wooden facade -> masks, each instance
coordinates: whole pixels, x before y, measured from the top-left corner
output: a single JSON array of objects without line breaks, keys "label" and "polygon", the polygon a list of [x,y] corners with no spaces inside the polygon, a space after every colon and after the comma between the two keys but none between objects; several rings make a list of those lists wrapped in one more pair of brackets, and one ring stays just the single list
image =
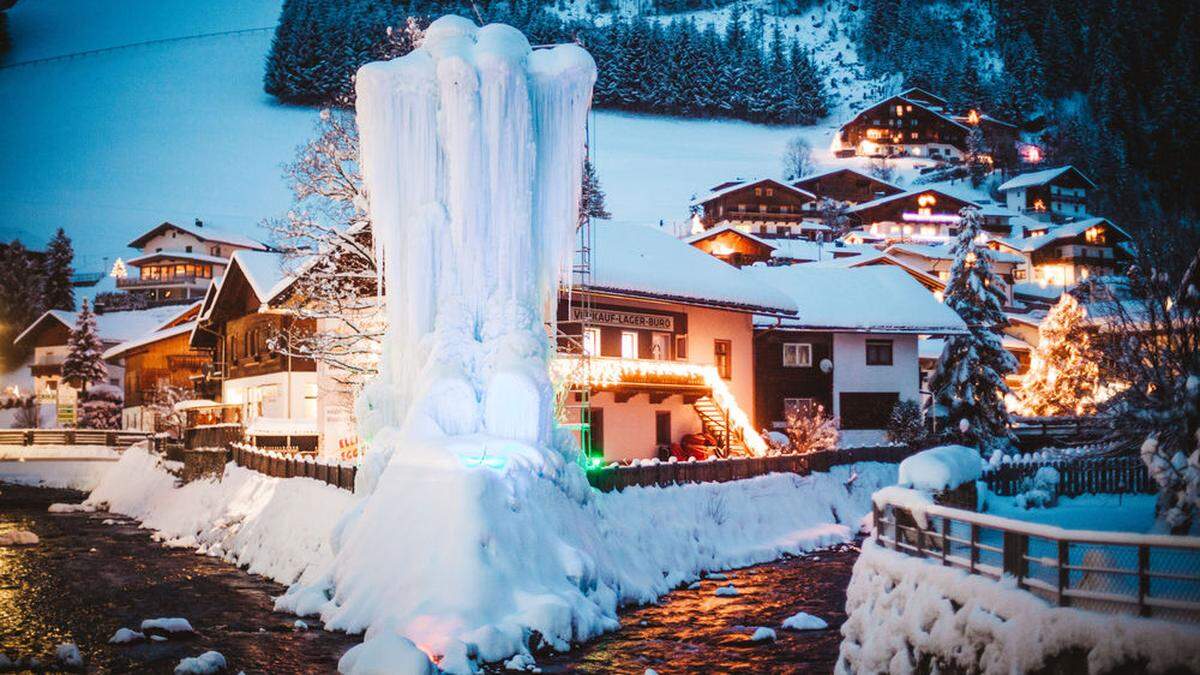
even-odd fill
[{"label": "wooden facade", "polygon": [[[841,128],[842,146],[853,147],[859,155],[879,156],[916,154],[913,149],[927,147],[929,157],[955,156],[966,151],[966,138],[971,128],[919,101],[901,96],[893,96],[863,110]],[[947,152],[952,148],[958,152]]]},{"label": "wooden facade", "polygon": [[812,216],[816,198],[813,194],[778,181],[767,179],[747,183],[733,182],[717,186],[709,196],[697,202],[703,211],[701,221],[707,229],[725,223],[738,224],[743,223],[750,224],[750,230],[757,234],[800,234],[805,215]]},{"label": "wooden facade", "polygon": [[222,338],[218,353],[223,362],[225,376],[229,379],[244,378],[289,371],[294,372],[316,372],[316,363],[311,359],[289,357],[271,349],[269,345],[270,340],[277,337],[283,339],[292,334],[310,334],[315,332],[315,321],[311,319],[302,319],[286,314],[257,312],[232,318],[215,327]]},{"label": "wooden facade", "polygon": [[210,354],[189,348],[189,334],[185,332],[173,335],[138,347],[124,353],[126,361],[124,383],[125,407],[135,407],[150,403],[154,392],[160,384],[188,389],[192,387],[194,379],[199,377],[211,358]]},{"label": "wooden facade", "polygon": [[[833,410],[833,375],[820,369],[821,360],[833,360],[833,334],[826,332],[770,330],[757,332],[755,340],[755,398],[756,424],[759,428],[770,429],[785,418],[787,400],[810,401],[821,405],[829,416]],[[810,351],[807,365],[785,365],[785,348],[790,344],[810,345]]]},{"label": "wooden facade", "polygon": [[[862,226],[867,226],[877,223],[906,223],[912,225],[912,231],[906,234],[920,234],[920,227],[924,224],[949,224],[944,233],[951,236],[957,233],[956,223],[947,223],[948,219],[957,218],[960,210],[967,206],[978,206],[970,202],[953,196],[938,190],[929,190],[916,190],[866,203],[850,210],[849,215],[853,221]],[[887,236],[890,232],[877,232]]]},{"label": "wooden facade", "polygon": [[801,179],[791,185],[821,197],[854,204],[872,201],[879,198],[902,193],[904,189],[853,169],[845,168]]}]

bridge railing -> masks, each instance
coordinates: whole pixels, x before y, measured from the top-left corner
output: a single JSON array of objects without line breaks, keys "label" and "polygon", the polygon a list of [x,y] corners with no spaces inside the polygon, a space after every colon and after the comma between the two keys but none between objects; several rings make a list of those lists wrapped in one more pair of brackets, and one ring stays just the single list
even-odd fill
[{"label": "bridge railing", "polygon": [[1073,530],[929,504],[917,506],[877,493],[874,506],[874,539],[883,547],[939,565],[956,567],[989,578],[1014,577],[1019,587],[1055,605],[1115,613],[1127,613],[1187,623],[1200,622],[1200,538],[1193,537]]},{"label": "bridge railing", "polygon": [[151,432],[127,430],[59,429],[0,429],[0,445],[25,446],[68,445],[86,445],[105,446],[121,450],[139,441],[148,441],[153,445],[155,438]]}]

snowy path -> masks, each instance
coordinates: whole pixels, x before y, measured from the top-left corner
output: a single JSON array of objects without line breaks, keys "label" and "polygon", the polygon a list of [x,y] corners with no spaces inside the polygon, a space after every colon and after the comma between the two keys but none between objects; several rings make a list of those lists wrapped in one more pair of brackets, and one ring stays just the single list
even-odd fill
[{"label": "snowy path", "polygon": [[[225,655],[233,672],[334,672],[338,657],[360,638],[322,631],[317,620],[309,620],[310,630],[294,631],[295,617],[272,612],[272,596],[281,594],[285,587],[239,570],[221,560],[198,555],[189,549],[170,549],[152,541],[148,532],[121,517],[103,513],[49,514],[46,507],[53,502],[79,502],[83,496],[76,492],[0,485],[0,534],[10,530],[31,530],[42,540],[33,546],[0,547],[0,653],[16,658],[33,655],[43,659],[61,642],[76,641],[89,671],[170,671],[181,660],[213,649]],[[121,627],[137,628],[143,619],[185,616],[199,633],[194,637],[111,646],[106,642]],[[119,524],[102,524],[113,517]]]},{"label": "snowy path", "polygon": [[[841,546],[798,557],[792,557],[730,572],[727,580],[708,579],[697,588],[674,591],[656,604],[621,612],[622,628],[564,655],[540,657],[537,665],[546,673],[640,673],[650,668],[661,674],[686,672],[831,673],[841,639],[839,628],[844,619],[845,593],[858,552],[854,546]],[[793,631],[781,629],[783,620],[802,610],[826,620],[830,628],[812,631]],[[772,642],[754,642],[750,639],[758,626],[774,629],[778,638]],[[717,597],[714,589],[731,582],[738,591],[737,596]]]}]

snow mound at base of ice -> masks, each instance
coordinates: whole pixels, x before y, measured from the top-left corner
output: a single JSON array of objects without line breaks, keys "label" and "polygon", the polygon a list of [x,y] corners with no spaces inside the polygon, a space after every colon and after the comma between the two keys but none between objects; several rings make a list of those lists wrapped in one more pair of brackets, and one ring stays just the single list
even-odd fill
[{"label": "snow mound at base of ice", "polygon": [[150,630],[158,630],[170,634],[193,633],[195,632],[191,624],[187,619],[178,617],[172,618],[160,618],[143,620],[141,624],[141,631],[144,633]]},{"label": "snow mound at base of ice", "polygon": [[124,644],[144,640],[146,636],[141,632],[135,631],[126,627],[122,627],[116,631],[112,637],[108,641],[109,644]]},{"label": "snow mound at base of ice", "polygon": [[760,642],[773,641],[777,639],[776,631],[767,627],[758,627],[751,636],[751,641],[756,642]]},{"label": "snow mound at base of ice", "polygon": [[946,445],[928,449],[915,454],[903,460],[899,466],[899,486],[922,490],[937,491],[955,488],[965,483],[977,480],[982,475],[983,465],[982,459],[977,450],[962,445]]},{"label": "snow mound at base of ice", "polygon": [[368,640],[346,652],[339,661],[337,670],[345,675],[434,675],[437,671],[427,655],[410,640],[393,632],[385,632],[381,634],[371,635]]}]

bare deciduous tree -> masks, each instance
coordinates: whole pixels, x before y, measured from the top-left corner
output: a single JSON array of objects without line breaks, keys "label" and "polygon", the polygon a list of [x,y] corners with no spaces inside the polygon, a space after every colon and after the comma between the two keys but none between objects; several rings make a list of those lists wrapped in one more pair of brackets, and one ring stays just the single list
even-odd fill
[{"label": "bare deciduous tree", "polygon": [[789,140],[786,146],[783,157],[783,164],[784,176],[786,180],[797,180],[812,173],[814,169],[811,146],[807,140],[801,136],[797,136]]}]

